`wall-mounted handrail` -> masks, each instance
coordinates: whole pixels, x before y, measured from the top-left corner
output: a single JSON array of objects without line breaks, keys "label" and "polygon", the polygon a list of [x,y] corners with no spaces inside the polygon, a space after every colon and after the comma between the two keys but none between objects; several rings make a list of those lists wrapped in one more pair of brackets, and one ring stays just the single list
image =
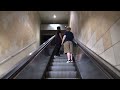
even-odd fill
[{"label": "wall-mounted handrail", "polygon": [[41,45],[39,47],[36,51],[32,52],[32,54],[26,57],[22,60],[20,60],[22,61],[17,64],[7,72],[3,75],[2,74],[1,79],[13,79],[19,72],[20,74],[20,71],[24,69],[37,55],[48,45],[49,45],[50,42],[54,39],[55,35],[53,36]]},{"label": "wall-mounted handrail", "polygon": [[117,69],[112,65],[99,56],[94,52],[84,45],[84,44],[77,40],[74,40],[74,41],[86,55],[90,58],[92,59],[90,60],[94,63],[95,63],[96,66],[103,72],[104,72],[105,75],[110,79],[120,79],[120,71]]},{"label": "wall-mounted handrail", "polygon": [[0,60],[0,65],[6,62],[20,53],[24,50],[28,48],[37,42],[35,41],[33,42],[20,50],[16,53],[15,53],[12,55],[1,61]]}]

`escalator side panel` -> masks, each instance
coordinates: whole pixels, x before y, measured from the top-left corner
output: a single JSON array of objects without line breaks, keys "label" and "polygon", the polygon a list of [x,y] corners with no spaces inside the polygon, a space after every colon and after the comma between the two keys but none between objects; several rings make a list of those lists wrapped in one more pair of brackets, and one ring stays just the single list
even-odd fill
[{"label": "escalator side panel", "polygon": [[[50,55],[51,57],[51,53],[53,50],[53,48],[52,48],[48,46],[47,45],[46,49],[43,50],[33,61],[29,63],[29,65],[24,68],[23,71],[22,71],[14,78],[17,79],[41,79],[45,70],[46,67],[49,61]],[[49,50],[49,54],[48,52]]]},{"label": "escalator side panel", "polygon": [[76,64],[82,79],[108,79],[108,77],[97,67],[85,53],[80,49],[78,45],[74,46],[74,55],[76,62]]},{"label": "escalator side panel", "polygon": [[90,58],[89,58],[85,55],[83,55],[80,61],[77,62],[77,65],[79,69],[82,79],[108,79],[108,77],[102,72],[97,68],[99,67],[95,67],[97,66],[93,64],[95,63],[91,62]]}]

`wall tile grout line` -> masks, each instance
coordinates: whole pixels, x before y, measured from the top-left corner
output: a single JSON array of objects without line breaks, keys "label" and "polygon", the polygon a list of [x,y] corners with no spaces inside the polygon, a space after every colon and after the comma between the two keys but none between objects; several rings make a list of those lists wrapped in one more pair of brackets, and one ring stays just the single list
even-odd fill
[{"label": "wall tile grout line", "polygon": [[114,66],[120,66],[120,64],[116,65]]},{"label": "wall tile grout line", "polygon": [[0,64],[2,64],[7,61],[14,57],[20,53],[25,50],[37,42],[35,41],[33,42],[22,49],[20,50],[16,53],[12,55],[1,61],[0,60]]},{"label": "wall tile grout line", "polygon": [[[105,35],[116,22],[120,20],[120,16],[109,28],[110,29],[106,30],[106,32],[102,35],[101,36],[92,47],[93,48],[98,41]],[[96,31],[96,30],[95,29],[95,31]],[[111,35],[110,34],[110,36],[111,36]]]},{"label": "wall tile grout line", "polygon": [[[120,20],[120,16],[109,28],[110,29],[106,30],[106,32],[102,35],[101,36],[92,47],[91,50],[94,51],[92,49],[101,38],[109,31],[114,24],[116,24],[116,22]],[[99,54],[97,55],[100,55],[115,45],[120,42],[120,41],[116,42],[115,44],[111,45],[112,46],[108,48]],[[93,35],[96,31],[96,29],[93,34],[91,36],[86,45],[87,45]],[[116,62],[116,58],[114,53],[115,61]],[[110,36],[111,38],[111,33]],[[113,50],[114,52],[114,47]],[[96,53],[96,52],[95,51],[95,53]],[[117,64],[118,63],[116,63],[116,64]]]},{"label": "wall tile grout line", "polygon": [[114,44],[103,52],[99,54],[101,54],[103,53],[112,47],[120,42],[119,40],[118,42]]}]

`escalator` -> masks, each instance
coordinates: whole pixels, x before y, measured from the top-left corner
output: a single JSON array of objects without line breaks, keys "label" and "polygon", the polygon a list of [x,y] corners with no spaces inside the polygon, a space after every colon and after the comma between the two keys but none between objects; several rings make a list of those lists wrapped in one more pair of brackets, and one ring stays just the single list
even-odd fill
[{"label": "escalator", "polygon": [[70,63],[66,63],[67,59],[66,55],[62,55],[64,54],[60,55],[60,56],[53,59],[52,60],[50,63],[50,64],[46,72],[45,80],[46,79],[80,79],[80,77],[75,66],[75,62]]},{"label": "escalator", "polygon": [[[75,41],[74,39],[75,44],[74,45],[74,53],[73,58],[74,62],[70,63],[66,63],[67,59],[66,55],[61,53],[62,54],[58,57],[55,57],[54,59],[54,46],[51,46],[51,42],[53,41],[55,36],[53,36],[45,42],[31,55],[25,58],[25,60],[23,60],[16,66],[10,71],[3,76],[2,77],[1,79],[120,79],[120,71],[119,71],[112,66],[106,63],[105,61],[90,50],[81,43],[79,41]],[[77,58],[80,54],[81,56],[81,58]],[[79,50],[80,51],[79,53],[75,50]]]}]

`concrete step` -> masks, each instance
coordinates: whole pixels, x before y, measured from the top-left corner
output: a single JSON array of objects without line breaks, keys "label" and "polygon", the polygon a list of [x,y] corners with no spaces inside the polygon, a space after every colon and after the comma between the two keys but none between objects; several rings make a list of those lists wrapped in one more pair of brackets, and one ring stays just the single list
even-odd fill
[{"label": "concrete step", "polygon": [[76,78],[77,76],[77,72],[75,71],[48,71],[46,74],[47,78]]},{"label": "concrete step", "polygon": [[74,66],[50,66],[48,70],[53,71],[75,71],[76,70]]}]

